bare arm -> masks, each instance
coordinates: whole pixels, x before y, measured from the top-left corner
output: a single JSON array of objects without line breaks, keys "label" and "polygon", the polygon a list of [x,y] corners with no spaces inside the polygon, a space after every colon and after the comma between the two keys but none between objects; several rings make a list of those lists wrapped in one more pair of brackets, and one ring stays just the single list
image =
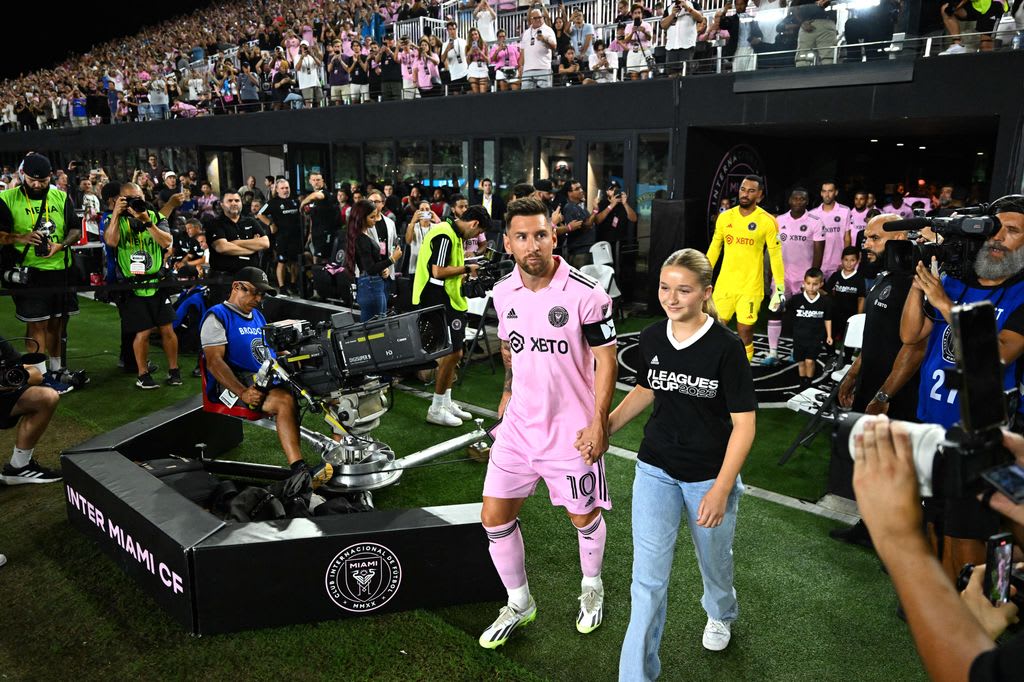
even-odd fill
[{"label": "bare arm", "polygon": [[925,317],[923,306],[923,292],[915,286],[909,292],[901,314],[900,331],[901,341],[906,345],[914,345],[928,338],[933,325],[931,321]]},{"label": "bare arm", "polygon": [[637,385],[630,392],[609,415],[608,426],[609,436],[620,430],[654,402],[654,392],[650,389]]},{"label": "bare arm", "polygon": [[815,241],[813,244],[812,266],[816,268],[820,268],[823,258],[825,243],[824,241]]},{"label": "bare arm", "polygon": [[504,412],[511,397],[512,393],[512,382],[513,378],[512,365],[512,358],[510,346],[508,342],[503,340],[501,343],[501,354],[505,370],[505,377],[502,394],[497,412],[499,419],[503,417]]},{"label": "bare arm", "polygon": [[240,397],[247,389],[238,379],[225,361],[226,345],[208,346],[203,348],[207,368],[220,386]]},{"label": "bare arm", "polygon": [[617,374],[616,348],[615,344],[591,348],[596,360],[595,379],[595,410],[591,423],[578,434],[578,440],[590,444],[591,448],[581,451],[584,461],[588,464],[594,464],[608,448],[608,417]]}]

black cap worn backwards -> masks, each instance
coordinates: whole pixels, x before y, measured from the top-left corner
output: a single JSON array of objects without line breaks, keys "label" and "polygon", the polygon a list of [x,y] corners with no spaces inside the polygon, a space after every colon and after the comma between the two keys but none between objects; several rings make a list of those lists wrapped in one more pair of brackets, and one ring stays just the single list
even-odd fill
[{"label": "black cap worn backwards", "polygon": [[233,275],[232,281],[237,282],[244,282],[254,285],[257,290],[275,297],[279,292],[270,285],[266,273],[258,268],[249,266],[241,269]]}]

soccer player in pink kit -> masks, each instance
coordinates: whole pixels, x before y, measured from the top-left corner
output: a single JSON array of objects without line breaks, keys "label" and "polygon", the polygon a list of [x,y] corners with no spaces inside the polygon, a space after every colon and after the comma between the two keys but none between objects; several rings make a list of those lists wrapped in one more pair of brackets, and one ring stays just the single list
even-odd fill
[{"label": "soccer player in pink kit", "polygon": [[[489,539],[490,554],[508,594],[508,603],[478,640],[483,647],[492,649],[505,643],[515,629],[536,619],[537,606],[529,590],[525,569],[525,549],[517,513],[543,477],[553,505],[564,507],[577,531],[583,580],[576,629],[587,634],[601,625],[604,593],[601,577],[606,531],[601,510],[611,508],[601,456],[608,446],[607,419],[616,376],[616,346],[610,299],[598,284],[553,254],[557,239],[543,203],[530,197],[509,202],[506,215],[505,249],[515,257],[516,268],[492,289],[506,376],[484,487],[481,519]],[[587,445],[578,451],[577,439]]]},{"label": "soccer player in pink kit", "polygon": [[868,220],[872,217],[874,209],[868,206],[868,193],[862,190],[856,192],[854,196],[854,202],[850,212],[850,245],[862,248],[858,243],[858,237],[866,228]]},{"label": "soccer player in pink kit", "polygon": [[851,236],[849,231],[850,221],[850,208],[835,201],[838,191],[834,182],[828,181],[821,184],[821,192],[822,204],[809,212],[822,221],[825,237],[825,248],[820,267],[824,273],[825,280],[841,267],[842,249],[851,244]]},{"label": "soccer player in pink kit", "polygon": [[[803,279],[800,274],[813,267],[820,268],[826,242],[822,223],[817,217],[806,211],[809,196],[805,188],[797,187],[792,190],[789,197],[789,211],[776,217],[784,267],[784,281],[785,296],[787,300],[801,291]],[[762,361],[763,365],[772,366],[778,363],[778,345],[782,330],[783,309],[769,311],[767,327],[769,346],[768,355]]]}]

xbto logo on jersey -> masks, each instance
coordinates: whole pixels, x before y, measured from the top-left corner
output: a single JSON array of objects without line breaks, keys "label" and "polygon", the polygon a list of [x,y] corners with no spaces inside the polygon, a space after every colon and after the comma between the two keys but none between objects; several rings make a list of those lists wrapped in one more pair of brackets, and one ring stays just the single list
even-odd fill
[{"label": "xbto logo on jersey", "polygon": [[564,307],[556,306],[549,310],[548,317],[549,323],[554,327],[558,328],[563,327],[567,324],[569,317],[568,311]]},{"label": "xbto logo on jersey", "polygon": [[559,354],[564,355],[569,353],[569,347],[567,341],[560,339],[548,339],[531,337],[531,351],[544,353]]},{"label": "xbto logo on jersey", "polygon": [[350,545],[334,557],[328,566],[325,577],[325,586],[329,597],[336,605],[345,610],[357,613],[373,611],[382,607],[396,594],[401,584],[402,572],[397,556],[388,548],[380,544],[367,542]]}]

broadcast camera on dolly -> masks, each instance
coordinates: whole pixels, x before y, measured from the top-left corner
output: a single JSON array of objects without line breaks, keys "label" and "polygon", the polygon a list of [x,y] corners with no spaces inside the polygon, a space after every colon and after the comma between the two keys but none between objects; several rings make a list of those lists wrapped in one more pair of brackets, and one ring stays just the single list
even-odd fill
[{"label": "broadcast camera on dolly", "polygon": [[369,436],[388,408],[387,382],[381,380],[380,373],[426,364],[452,351],[443,305],[358,324],[348,311],[335,313],[328,322],[313,323],[305,320],[285,320],[267,324],[263,329],[264,343],[270,352],[256,375],[254,385],[263,391],[275,385],[288,387],[306,410],[323,415],[340,441],[305,427],[300,427],[300,436],[333,466],[334,474],[322,489],[336,493],[375,490],[395,483],[405,470],[480,440],[485,434],[479,427],[472,432],[399,459],[388,445]]}]

